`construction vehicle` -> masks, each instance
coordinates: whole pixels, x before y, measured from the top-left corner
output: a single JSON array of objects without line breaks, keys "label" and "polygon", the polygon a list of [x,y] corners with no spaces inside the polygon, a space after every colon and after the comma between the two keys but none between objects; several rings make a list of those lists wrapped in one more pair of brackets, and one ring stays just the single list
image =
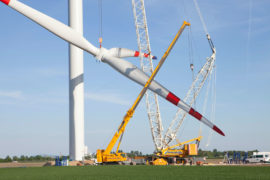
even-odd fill
[{"label": "construction vehicle", "polygon": [[[184,109],[179,108],[176,113],[168,128],[166,130],[163,126],[163,123],[161,117],[160,109],[157,95],[150,91],[146,91],[146,104],[150,128],[156,152],[160,152],[165,149],[169,147],[174,140],[177,140],[177,134],[180,130],[182,124],[188,113],[183,110]],[[206,83],[208,79],[211,79],[211,75],[214,76],[215,65],[216,57],[216,50],[208,32],[196,0],[194,0],[195,5],[198,12],[204,28],[206,35],[208,41],[212,52],[211,56],[207,58],[205,63],[195,77],[194,70],[194,63],[190,61],[190,68],[192,71],[192,83],[183,101],[187,103],[190,106],[194,105],[197,98],[201,90]],[[137,37],[138,47],[140,51],[146,53],[151,52],[149,36],[146,13],[145,11],[144,0],[132,0],[133,11]],[[146,58],[142,56],[141,59],[141,66],[143,71],[149,74],[153,73],[153,64],[151,58]],[[199,131],[199,137],[201,134],[201,127]],[[153,161],[150,157],[149,162]],[[214,108],[212,111],[214,115]],[[191,41],[190,44],[191,47]],[[189,58],[192,59],[192,57]]]},{"label": "construction vehicle", "polygon": [[[158,158],[151,163],[155,165],[160,165],[160,164],[164,165],[168,164],[169,158],[177,158],[181,160],[186,161],[185,157],[198,155],[198,147],[201,140],[202,136],[180,143],[178,141],[177,144],[170,146],[169,145],[173,140],[177,140],[176,135],[184,120],[186,116],[186,114],[182,109],[178,109],[175,117],[171,123],[167,131],[164,136],[161,140],[162,144],[161,148],[157,150],[158,152],[156,155]],[[193,77],[193,82],[184,100],[186,102],[191,106],[194,102],[204,84],[207,78],[212,72],[215,66],[216,56],[216,49],[208,32],[200,10],[198,4],[196,0],[194,2],[204,28],[205,33],[212,52],[211,56],[207,58],[207,61],[200,70],[195,79]],[[193,64],[190,65],[193,71]],[[199,136],[201,133],[199,131]],[[190,143],[195,142],[196,143]]]},{"label": "construction vehicle", "polygon": [[[173,145],[163,149],[160,152],[156,153],[157,158],[151,163],[154,165],[167,165],[169,161],[169,158],[181,159],[181,162],[186,160],[184,158],[188,156],[193,156],[198,155],[198,147],[200,142],[202,138],[202,136],[199,136],[199,137],[183,142],[178,142],[178,144]],[[196,143],[191,143],[191,142],[195,142]],[[174,162],[172,163],[177,163],[175,162]]]},{"label": "construction vehicle", "polygon": [[[161,152],[157,153],[157,156],[165,158],[170,157],[182,157],[196,155],[198,154],[198,147],[199,143],[202,138],[202,136],[199,136],[199,137],[183,142],[179,142],[179,143],[172,146],[170,146],[162,150]],[[195,140],[195,143],[191,143],[189,142],[194,142]]]},{"label": "construction vehicle", "polygon": [[[127,112],[123,119],[123,120],[118,128],[118,129],[112,138],[109,144],[105,150],[101,149],[97,149],[97,162],[100,163],[104,164],[109,163],[116,163],[121,164],[122,162],[127,160],[126,154],[121,152],[118,152],[127,123],[129,122],[133,115],[138,105],[148,88],[151,83],[159,70],[165,61],[176,42],[182,33],[186,26],[190,26],[190,23],[184,21],[183,24],[176,35],[166,51],[162,57],[159,63],[156,67],[154,71],[146,83],[144,87],[136,99],[132,106]],[[112,150],[115,145],[118,140],[118,144],[115,152],[113,153],[112,154]]]}]

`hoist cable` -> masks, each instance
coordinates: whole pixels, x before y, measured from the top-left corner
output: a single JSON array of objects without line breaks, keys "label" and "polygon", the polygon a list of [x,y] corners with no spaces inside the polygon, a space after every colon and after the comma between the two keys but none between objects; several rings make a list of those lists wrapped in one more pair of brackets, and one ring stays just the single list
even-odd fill
[{"label": "hoist cable", "polygon": [[99,25],[100,23],[99,30],[99,39],[100,47],[101,49],[103,38],[103,17],[102,14],[103,14],[102,10],[103,12],[102,7],[102,0],[98,0],[98,4],[99,14]]},{"label": "hoist cable", "polygon": [[202,15],[200,9],[196,0],[193,0],[198,14],[202,23],[204,30],[206,34],[209,34],[204,20]]},{"label": "hoist cable", "polygon": [[[189,57],[190,67],[192,74],[192,82],[194,82],[195,78],[194,69],[195,65],[194,64],[193,49],[192,35],[191,28],[192,27],[189,27],[188,35],[189,53]],[[193,91],[194,104],[194,108],[196,108],[196,104],[195,93],[195,88]]]},{"label": "hoist cable", "polygon": [[[194,68],[193,59],[193,54],[192,56],[193,51],[191,47],[192,47],[192,40],[190,36],[191,36],[191,26],[186,27],[188,28],[188,39],[187,37],[188,43],[187,42],[188,46],[188,49],[187,54],[188,52],[188,57],[190,65],[190,69],[192,70],[192,82],[194,81],[194,77],[193,66]],[[186,9],[186,5],[185,0],[182,0],[183,4],[184,18],[187,19],[188,22],[190,22],[190,18],[188,17],[190,17],[188,11]],[[183,125],[182,123],[181,128],[182,129],[178,135],[178,138],[182,137],[183,134],[186,126],[187,124],[185,122],[189,123],[188,122],[190,121],[183,121]],[[178,143],[177,140],[176,138],[176,143]],[[186,116],[185,118],[187,119],[188,117]]]}]

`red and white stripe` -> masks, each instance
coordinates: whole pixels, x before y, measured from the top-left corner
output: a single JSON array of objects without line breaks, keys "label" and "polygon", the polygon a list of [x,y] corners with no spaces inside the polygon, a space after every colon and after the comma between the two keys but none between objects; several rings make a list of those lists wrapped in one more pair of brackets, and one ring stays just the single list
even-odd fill
[{"label": "red and white stripe", "polygon": [[[109,52],[112,56],[121,58],[130,57],[137,57],[141,56],[140,52],[138,51],[131,50],[126,48],[113,48],[109,49]],[[143,56],[147,58],[148,56],[149,58],[149,54],[143,53]],[[151,57],[152,59],[156,59],[156,56],[152,56],[151,54]]]},{"label": "red and white stripe", "polygon": [[202,122],[211,128],[218,133],[223,136],[225,136],[225,134],[216,126],[207,119],[201,115],[201,114],[191,107],[189,106],[179,98],[175,95],[173,93],[169,92],[166,98],[169,101],[185,111],[198,120]]},{"label": "red and white stripe", "polygon": [[[139,51],[135,51],[134,56],[135,57],[139,57],[140,56],[140,52]],[[143,56],[147,58],[148,56],[149,58],[149,54],[145,53],[143,53]],[[151,54],[151,59],[157,59],[156,56],[152,56]]]}]

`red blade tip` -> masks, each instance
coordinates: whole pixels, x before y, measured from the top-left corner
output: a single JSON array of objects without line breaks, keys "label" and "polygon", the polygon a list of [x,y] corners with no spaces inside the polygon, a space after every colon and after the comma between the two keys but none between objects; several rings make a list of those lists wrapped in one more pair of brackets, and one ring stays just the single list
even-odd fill
[{"label": "red blade tip", "polygon": [[218,133],[223,136],[225,136],[225,135],[218,127],[214,125],[213,130],[214,130]]},{"label": "red blade tip", "polygon": [[7,5],[9,5],[10,1],[11,0],[0,0],[2,2]]}]

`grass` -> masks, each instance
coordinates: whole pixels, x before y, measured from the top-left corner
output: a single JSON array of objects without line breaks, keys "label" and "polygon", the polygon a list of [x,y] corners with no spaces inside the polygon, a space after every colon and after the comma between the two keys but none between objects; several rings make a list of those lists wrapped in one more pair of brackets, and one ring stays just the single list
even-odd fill
[{"label": "grass", "polygon": [[253,167],[231,166],[220,166],[206,167],[191,166],[193,167],[185,166],[187,167],[181,166],[86,166],[84,167],[46,167],[24,168],[4,168],[0,169],[0,180],[51,180],[55,179],[64,180],[93,180],[97,179],[108,180],[114,179],[121,180],[134,179],[138,180],[143,179],[149,180],[152,179],[159,180],[163,179],[200,180],[227,180],[231,179],[236,180],[270,180],[270,166],[266,167]]}]

